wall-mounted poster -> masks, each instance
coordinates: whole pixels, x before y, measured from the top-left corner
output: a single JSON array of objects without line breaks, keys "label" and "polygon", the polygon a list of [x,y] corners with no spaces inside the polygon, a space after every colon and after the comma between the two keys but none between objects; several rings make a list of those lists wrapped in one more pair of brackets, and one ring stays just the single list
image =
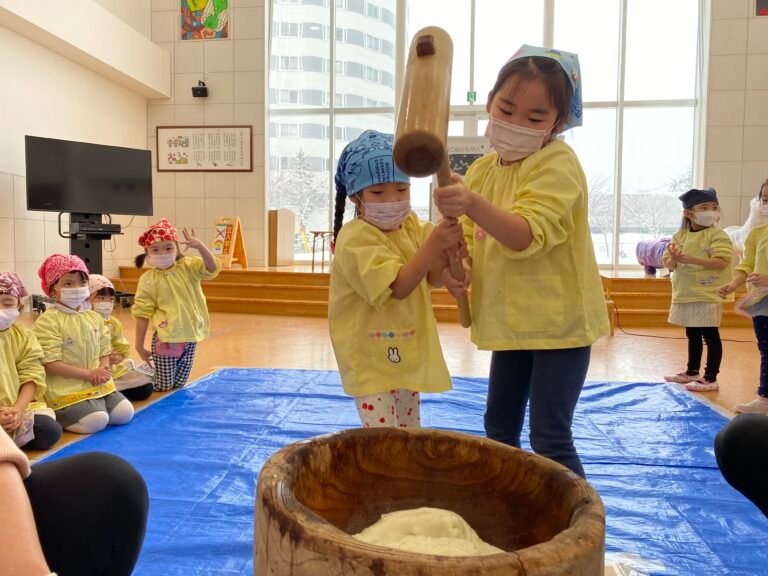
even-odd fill
[{"label": "wall-mounted poster", "polygon": [[451,171],[465,176],[467,170],[472,163],[484,155],[492,151],[492,148],[487,138],[483,137],[456,137],[450,136],[447,141],[447,149],[449,157],[449,163]]},{"label": "wall-mounted poster", "polygon": [[[449,136],[446,143],[449,166],[451,171],[464,176],[472,163],[493,150],[487,138],[483,137],[459,137]],[[434,202],[430,200],[430,220],[436,222],[439,216]],[[431,189],[437,188],[437,176],[433,174]]]},{"label": "wall-mounted poster", "polygon": [[229,0],[181,0],[181,40],[190,40],[221,39],[228,38],[228,6]]},{"label": "wall-mounted poster", "polygon": [[156,131],[157,139],[157,171],[193,172],[198,171],[253,171],[252,152],[252,126],[158,126]]},{"label": "wall-mounted poster", "polygon": [[756,0],[756,16],[768,16],[768,0]]}]

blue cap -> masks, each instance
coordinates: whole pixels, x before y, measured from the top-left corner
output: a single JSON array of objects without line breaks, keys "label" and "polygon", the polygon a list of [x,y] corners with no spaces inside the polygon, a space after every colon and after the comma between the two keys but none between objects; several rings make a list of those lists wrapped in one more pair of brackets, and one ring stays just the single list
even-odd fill
[{"label": "blue cap", "polygon": [[680,201],[682,201],[684,209],[689,209],[698,204],[713,202],[719,204],[716,193],[715,188],[710,188],[706,189],[692,189],[678,197]]},{"label": "blue cap", "polygon": [[539,47],[523,44],[507,63],[511,62],[518,59],[528,57],[543,57],[552,59],[559,63],[568,79],[572,88],[572,94],[569,117],[563,128],[563,131],[573,127],[577,127],[582,125],[583,115],[583,108],[580,69],[578,55],[574,53],[549,48]]},{"label": "blue cap", "polygon": [[345,147],[340,156],[335,177],[335,183],[337,191],[344,191],[347,196],[351,196],[370,186],[388,183],[410,183],[410,177],[398,168],[393,159],[393,151],[394,136],[390,134],[385,134],[372,130],[367,130]]}]

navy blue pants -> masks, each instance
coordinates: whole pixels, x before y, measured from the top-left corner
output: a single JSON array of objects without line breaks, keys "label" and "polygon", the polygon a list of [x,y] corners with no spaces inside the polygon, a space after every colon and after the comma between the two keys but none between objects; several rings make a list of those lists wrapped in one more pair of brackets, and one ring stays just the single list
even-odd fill
[{"label": "navy blue pants", "polygon": [[485,421],[486,434],[490,438],[519,448],[526,407],[530,400],[530,442],[534,452],[551,459],[569,468],[582,477],[585,473],[573,442],[571,427],[575,408],[586,378],[591,352],[591,346],[578,348],[551,350],[516,351],[496,351],[492,353]]},{"label": "navy blue pants", "polygon": [[757,394],[762,397],[768,398],[768,316],[755,316],[753,319],[753,325],[756,337],[758,348],[761,358],[759,384]]}]

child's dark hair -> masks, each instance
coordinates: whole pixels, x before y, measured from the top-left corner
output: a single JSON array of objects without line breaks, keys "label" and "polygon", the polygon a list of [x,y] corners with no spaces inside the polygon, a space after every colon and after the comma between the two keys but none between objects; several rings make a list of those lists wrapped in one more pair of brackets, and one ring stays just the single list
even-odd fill
[{"label": "child's dark hair", "polygon": [[[337,187],[335,202],[334,224],[331,245],[332,252],[335,248],[336,239],[343,224],[344,215],[346,206],[347,196],[346,190],[337,184],[336,189]],[[359,209],[356,205],[355,211],[356,216],[359,212]]]},{"label": "child's dark hair", "polygon": [[762,200],[763,194],[763,189],[767,187],[768,185],[768,179],[766,179],[760,186],[758,194],[758,199]]},{"label": "child's dark hair", "polygon": [[509,78],[516,77],[520,80],[528,80],[541,79],[549,93],[552,104],[557,111],[557,120],[556,125],[569,117],[573,92],[572,86],[561,65],[555,59],[538,56],[530,56],[516,59],[506,63],[500,70],[495,83],[488,96],[489,106],[494,97]]},{"label": "child's dark hair", "polygon": [[342,227],[346,204],[347,196],[346,191],[338,186],[337,186],[335,202],[334,223],[332,239],[331,243],[332,251],[335,247],[336,239],[340,229]]},{"label": "child's dark hair", "polygon": [[114,297],[115,295],[115,290],[112,288],[108,287],[104,287],[96,291],[95,295],[97,296],[101,296]]},{"label": "child's dark hair", "polygon": [[[134,263],[136,268],[141,269],[146,261],[147,255],[146,251],[137,255],[134,259]],[[176,261],[177,261],[184,257],[181,251],[178,241],[174,241],[177,249],[176,257]]]},{"label": "child's dark hair", "polygon": [[[81,280],[83,282],[87,284],[88,282],[88,278],[86,274],[82,271],[80,270],[73,270],[69,272],[76,272],[78,273]],[[62,278],[59,278],[53,283],[47,288],[49,288],[49,292],[53,293],[53,289],[56,284]]]}]

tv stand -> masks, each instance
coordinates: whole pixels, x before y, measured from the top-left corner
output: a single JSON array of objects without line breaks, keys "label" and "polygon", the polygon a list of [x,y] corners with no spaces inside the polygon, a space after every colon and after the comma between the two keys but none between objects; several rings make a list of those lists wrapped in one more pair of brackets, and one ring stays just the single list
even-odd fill
[{"label": "tv stand", "polygon": [[78,256],[83,260],[91,273],[102,274],[103,267],[102,250],[102,241],[110,239],[112,235],[121,234],[120,225],[110,223],[106,224],[102,223],[102,214],[86,213],[70,213],[70,227],[68,236],[61,232],[61,212],[59,218],[59,232],[61,236],[69,239],[71,254]]}]

